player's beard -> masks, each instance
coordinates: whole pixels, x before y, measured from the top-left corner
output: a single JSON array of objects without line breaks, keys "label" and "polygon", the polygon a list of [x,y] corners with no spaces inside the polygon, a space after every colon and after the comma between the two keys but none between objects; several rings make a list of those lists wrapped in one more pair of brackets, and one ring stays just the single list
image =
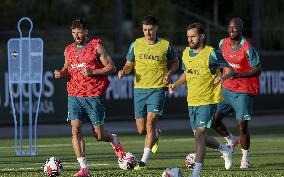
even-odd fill
[{"label": "player's beard", "polygon": [[84,45],[86,38],[84,35],[83,37],[79,37],[75,38],[75,41],[76,45]]},{"label": "player's beard", "polygon": [[145,38],[147,40],[154,40],[154,36],[152,35],[146,35]]},{"label": "player's beard", "polygon": [[229,37],[231,40],[238,41],[241,37],[241,35],[239,33],[235,32],[229,32]]},{"label": "player's beard", "polygon": [[197,43],[191,42],[189,43],[189,47],[192,49],[196,49],[200,47],[201,42],[199,41],[195,42]]}]

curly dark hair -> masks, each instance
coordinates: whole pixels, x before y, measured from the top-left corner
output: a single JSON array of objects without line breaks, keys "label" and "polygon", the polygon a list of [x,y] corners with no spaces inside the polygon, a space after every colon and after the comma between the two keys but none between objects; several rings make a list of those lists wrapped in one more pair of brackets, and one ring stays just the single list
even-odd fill
[{"label": "curly dark hair", "polygon": [[143,18],[145,19],[142,20],[142,24],[145,25],[158,25],[158,21],[157,20],[154,16],[149,15]]},{"label": "curly dark hair", "polygon": [[86,20],[81,18],[76,18],[78,19],[73,20],[71,25],[70,28],[71,29],[79,28],[84,29],[88,28],[87,27],[87,21]]}]

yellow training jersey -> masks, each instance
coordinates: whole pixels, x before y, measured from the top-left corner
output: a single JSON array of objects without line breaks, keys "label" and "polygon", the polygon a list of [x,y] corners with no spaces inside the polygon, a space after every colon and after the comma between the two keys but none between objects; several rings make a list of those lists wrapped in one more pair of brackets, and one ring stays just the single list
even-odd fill
[{"label": "yellow training jersey", "polygon": [[167,87],[167,84],[163,83],[163,79],[167,72],[168,72],[167,63],[167,57],[166,57],[169,46],[169,41],[159,38],[158,42],[152,45],[150,45],[146,42],[144,38],[139,38],[135,40],[134,53],[135,57],[134,66],[135,75],[134,82],[134,88],[158,88]]},{"label": "yellow training jersey", "polygon": [[223,100],[221,92],[221,84],[214,84],[215,77],[220,75],[220,69],[217,69],[216,75],[212,75],[209,68],[209,59],[210,55],[213,50],[213,48],[209,46],[205,46],[197,55],[193,57],[189,54],[190,50],[189,46],[184,50],[182,58],[185,67],[185,71],[187,84],[187,98],[188,106],[198,106],[211,104],[215,104],[220,102]]}]

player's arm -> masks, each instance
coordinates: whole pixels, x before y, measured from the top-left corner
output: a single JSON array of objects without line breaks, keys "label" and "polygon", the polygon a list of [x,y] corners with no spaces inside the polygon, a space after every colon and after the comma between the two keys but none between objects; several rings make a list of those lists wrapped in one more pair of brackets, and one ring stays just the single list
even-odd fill
[{"label": "player's arm", "polygon": [[165,83],[169,83],[172,75],[178,70],[179,65],[179,61],[177,57],[173,58],[175,59],[170,60],[170,67],[166,75],[164,76],[163,81]]},{"label": "player's arm", "polygon": [[261,73],[262,69],[261,65],[259,61],[259,56],[256,50],[252,47],[250,47],[247,52],[247,54],[250,66],[250,70],[249,72],[241,73],[235,73],[233,74],[233,78],[247,78],[259,76]]},{"label": "player's arm", "polygon": [[261,64],[256,65],[258,66],[252,67],[251,67],[249,72],[241,73],[235,73],[233,74],[233,78],[246,78],[255,77],[260,75],[262,70]]},{"label": "player's arm", "polygon": [[233,73],[233,68],[231,66],[227,65],[228,66],[224,66],[223,69],[225,70],[225,74],[224,74],[219,78],[221,79],[217,79],[217,77],[214,82],[215,83],[221,83],[227,79],[233,76],[234,72]]},{"label": "player's arm", "polygon": [[68,66],[68,62],[66,58],[65,59],[65,60],[63,68],[61,70],[61,74],[63,77],[68,76],[68,68],[67,70]]},{"label": "player's arm", "polygon": [[231,77],[232,77],[233,73],[233,69],[226,61],[220,52],[221,51],[213,50],[210,55],[209,58],[209,64],[210,70],[212,74],[216,74],[216,70],[219,66],[219,68],[223,68],[223,70],[225,70],[224,74],[221,76],[217,76],[214,81],[215,84],[221,83],[225,80]]},{"label": "player's arm", "polygon": [[118,72],[118,78],[121,79],[126,75],[130,74],[131,70],[132,71],[134,64],[134,62],[132,62],[128,60],[127,60],[123,68],[123,69]]},{"label": "player's arm", "polygon": [[167,56],[166,54],[170,67],[168,70],[168,71],[164,77],[163,80],[164,83],[169,83],[172,75],[178,70],[179,65],[179,61],[176,54],[174,49],[170,43],[168,49],[167,54]]},{"label": "player's arm", "polygon": [[[54,73],[54,77],[56,78],[60,78],[65,77],[69,75],[68,71],[67,67],[68,69],[68,65],[66,57],[65,56],[65,60],[63,68],[60,70],[55,70]],[[65,55],[66,50],[64,53],[64,57]]]},{"label": "player's arm", "polygon": [[99,44],[97,47],[97,53],[99,56],[99,58],[102,63],[105,67],[101,69],[96,69],[93,74],[96,75],[107,75],[111,73],[114,73],[116,70],[116,68],[113,61],[104,48],[103,45]]},{"label": "player's arm", "polygon": [[126,75],[130,74],[130,73],[132,70],[134,66],[135,57],[134,52],[135,42],[131,42],[133,43],[131,44],[127,53],[126,60],[127,58],[127,60],[123,68],[124,69],[121,69],[118,73],[118,78],[121,79]]},{"label": "player's arm", "polygon": [[177,88],[184,84],[185,82],[186,84],[186,75],[184,72],[179,78],[179,79],[172,84],[169,84],[169,93],[172,94],[176,89]]},{"label": "player's arm", "polygon": [[100,69],[93,69],[85,68],[81,70],[81,73],[86,76],[99,75],[108,75],[114,72],[115,72],[116,69],[114,63],[111,58],[107,53],[102,44],[98,44],[96,50],[98,57],[103,65],[104,65],[104,67]]}]

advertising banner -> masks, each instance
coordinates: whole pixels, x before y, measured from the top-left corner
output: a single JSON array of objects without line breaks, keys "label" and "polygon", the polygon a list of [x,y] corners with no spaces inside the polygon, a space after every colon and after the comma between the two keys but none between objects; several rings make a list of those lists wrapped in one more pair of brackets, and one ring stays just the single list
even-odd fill
[{"label": "advertising banner", "polygon": [[[265,113],[284,113],[284,55],[272,55],[260,55],[263,71],[260,77],[260,95],[255,98],[254,103],[254,113],[260,114]],[[64,61],[63,57],[50,57],[46,56],[44,61],[43,84],[44,87],[40,105],[38,123],[62,123],[66,121],[67,113],[67,102],[66,79],[53,79],[53,73],[54,69],[60,69],[62,66]],[[106,95],[107,121],[112,120],[133,120],[134,115],[133,108],[133,75],[129,75],[121,80],[119,80],[115,74],[109,77],[110,83]],[[0,59],[0,109],[1,113],[0,118],[0,125],[13,125],[8,90],[7,60]],[[184,85],[177,90],[174,94],[168,96],[165,109],[165,117],[172,117],[177,119],[187,117],[186,86]],[[125,61],[124,59],[114,59],[117,69],[120,69]],[[23,109],[26,114],[28,112],[27,104],[23,104]],[[39,88],[34,87],[33,90],[33,94],[38,94]],[[176,80],[179,76],[179,74],[175,74],[172,79]],[[19,110],[19,104],[15,103],[16,110]],[[18,88],[14,88],[15,95],[18,93]],[[23,94],[27,97],[28,95]]]}]

